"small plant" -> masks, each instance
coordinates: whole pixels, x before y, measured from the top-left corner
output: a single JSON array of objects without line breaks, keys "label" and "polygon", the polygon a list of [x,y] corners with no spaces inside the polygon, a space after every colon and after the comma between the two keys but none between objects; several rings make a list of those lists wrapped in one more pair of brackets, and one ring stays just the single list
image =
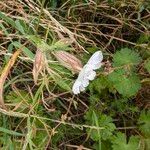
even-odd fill
[{"label": "small plant", "polygon": [[110,81],[119,93],[126,97],[134,96],[139,90],[141,86],[139,77],[137,76],[136,71],[136,66],[140,63],[141,59],[138,54],[139,53],[134,52],[134,51],[127,48],[123,49],[122,49],[114,54],[113,58],[113,62],[114,72],[110,73],[108,77]]}]

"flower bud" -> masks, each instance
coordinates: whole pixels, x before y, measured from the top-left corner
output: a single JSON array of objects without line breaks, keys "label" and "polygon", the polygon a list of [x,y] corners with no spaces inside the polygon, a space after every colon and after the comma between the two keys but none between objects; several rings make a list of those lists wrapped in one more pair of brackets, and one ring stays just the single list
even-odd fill
[{"label": "flower bud", "polygon": [[73,72],[76,73],[80,72],[81,68],[82,70],[82,65],[81,61],[71,54],[67,53],[69,52],[63,51],[57,51],[53,53],[56,58],[60,63],[62,65]]},{"label": "flower bud", "polygon": [[38,77],[42,70],[43,70],[45,62],[45,57],[41,50],[37,49],[34,60],[32,74],[33,72],[33,78],[36,85],[37,83]]}]

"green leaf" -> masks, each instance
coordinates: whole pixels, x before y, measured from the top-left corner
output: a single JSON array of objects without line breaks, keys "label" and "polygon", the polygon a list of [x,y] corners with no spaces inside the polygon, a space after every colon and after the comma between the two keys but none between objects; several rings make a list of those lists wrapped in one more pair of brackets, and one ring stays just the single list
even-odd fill
[{"label": "green leaf", "polygon": [[9,24],[14,28],[19,31],[21,32],[19,33],[25,34],[25,32],[22,25],[21,26],[20,20],[17,20],[15,21],[6,15],[5,13],[1,12],[0,13],[0,18],[2,19]]},{"label": "green leaf", "polygon": [[138,64],[141,60],[141,59],[138,53],[137,53],[133,50],[126,48],[125,48],[121,49],[122,50],[116,52],[113,57],[113,66],[115,67],[119,67],[127,65],[129,65],[133,66]]},{"label": "green leaf", "polygon": [[22,48],[22,50],[26,56],[27,56],[31,59],[35,58],[34,57],[34,54],[27,48],[20,43],[16,41],[12,43],[16,48]]},{"label": "green leaf", "polygon": [[148,139],[144,139],[145,145],[145,150],[149,150],[150,148],[150,138],[146,138]]},{"label": "green leaf", "polygon": [[123,98],[121,99],[117,98],[119,99],[115,99],[111,101],[111,107],[112,111],[111,112],[115,111],[116,114],[116,112],[121,113],[129,113],[129,112],[133,113],[137,112],[138,114],[138,110],[139,111],[137,106],[135,106],[135,105],[132,101],[131,104],[128,98]]},{"label": "green leaf", "polygon": [[[101,135],[99,130],[95,130],[95,131],[93,132],[90,132],[95,134],[90,134],[92,135],[90,136],[96,141],[97,140],[98,142],[100,138],[101,140]],[[95,112],[93,111],[92,117],[94,125],[97,127],[99,127],[99,123],[98,118]],[[97,132],[95,133],[94,132],[96,131]]]},{"label": "green leaf", "polygon": [[[13,104],[18,103],[19,103],[24,100],[22,99],[25,99],[27,103],[30,103],[32,102],[32,100],[29,94],[30,93],[28,93],[24,90],[17,90],[17,92],[12,91],[8,92],[6,96],[6,100],[7,102],[11,102],[12,104],[15,103]],[[25,104],[23,103],[21,103],[24,104],[25,106],[26,102]]]},{"label": "green leaf", "polygon": [[18,30],[19,31],[23,34],[25,34],[25,31],[19,20],[17,20],[15,21],[16,27]]},{"label": "green leaf", "polygon": [[137,42],[139,44],[144,44],[149,42],[150,40],[150,35],[148,34],[141,33],[140,36],[140,37]]},{"label": "green leaf", "polygon": [[4,13],[0,11],[0,18],[2,19],[13,27],[16,28],[16,25],[14,20],[9,17]]},{"label": "green leaf", "polygon": [[112,118],[109,116],[98,113],[94,111],[92,111],[92,109],[89,111],[88,111],[85,117],[87,121],[88,125],[90,123],[91,126],[101,127],[105,129],[97,130],[99,129],[90,129],[90,130],[88,129],[87,131],[93,141],[99,141],[100,139],[104,140],[108,139],[112,136],[112,132],[114,131],[116,127],[115,126],[113,122],[112,124]]},{"label": "green leaf", "polygon": [[[110,141],[108,140],[104,141],[104,139],[101,143],[101,150],[112,150]],[[100,150],[99,147],[99,143],[95,142],[93,146],[92,146],[94,150]]]},{"label": "green leaf", "polygon": [[113,83],[113,85],[117,91],[125,97],[130,97],[135,95],[141,87],[140,81],[138,76],[134,74],[127,74],[129,73],[122,69],[119,70],[117,70],[108,75],[108,79]]},{"label": "green leaf", "polygon": [[44,131],[38,131],[37,130],[36,135],[34,138],[34,144],[36,144],[36,146],[40,149],[44,149],[44,147],[48,140],[48,136],[46,132]]},{"label": "green leaf", "polygon": [[59,86],[60,87],[65,90],[67,91],[71,91],[71,89],[67,80],[65,80],[62,78],[58,79],[55,79],[55,81]]},{"label": "green leaf", "polygon": [[146,70],[147,68],[147,70],[150,74],[150,59],[149,59],[145,62],[144,66]]},{"label": "green leaf", "polygon": [[30,41],[37,46],[37,48],[41,50],[42,52],[46,52],[46,51],[50,50],[50,46],[42,39],[40,37],[33,35],[27,35],[26,38]]},{"label": "green leaf", "polygon": [[16,131],[9,130],[5,128],[1,127],[0,128],[0,132],[3,132],[11,135],[18,136],[26,136],[24,134],[16,132]]},{"label": "green leaf", "polygon": [[114,67],[118,67],[120,68],[116,68],[115,71],[108,75],[109,82],[110,81],[111,81],[116,90],[125,97],[129,97],[133,96],[137,93],[141,86],[139,77],[133,72],[133,70],[138,63],[140,63],[141,59],[139,55],[134,51],[130,49],[126,48],[124,48],[119,51],[116,52],[113,57],[113,65]]},{"label": "green leaf", "polygon": [[8,33],[6,28],[5,27],[1,22],[0,24],[0,28],[6,36],[9,36],[9,33]]},{"label": "green leaf", "polygon": [[50,0],[50,5],[52,9],[55,9],[57,6],[57,2],[58,4],[57,0]]},{"label": "green leaf", "polygon": [[70,42],[66,43],[68,42],[64,42],[60,40],[54,43],[50,46],[49,50],[54,51],[64,50],[65,51],[72,50],[74,49],[70,47]]},{"label": "green leaf", "polygon": [[145,136],[146,136],[150,137],[150,111],[147,112],[147,114],[144,110],[141,114],[139,119],[138,122],[140,124],[139,128],[141,132],[145,134]]},{"label": "green leaf", "polygon": [[111,87],[110,84],[110,83],[106,77],[102,76],[98,78],[93,81],[89,86],[90,91],[93,95],[94,91],[97,93],[97,92],[100,93],[106,88]]},{"label": "green leaf", "polygon": [[139,138],[134,136],[131,136],[128,142],[127,141],[125,134],[119,132],[115,138],[114,136],[114,139],[112,141],[113,145],[112,146],[113,150],[138,150],[139,148]]}]

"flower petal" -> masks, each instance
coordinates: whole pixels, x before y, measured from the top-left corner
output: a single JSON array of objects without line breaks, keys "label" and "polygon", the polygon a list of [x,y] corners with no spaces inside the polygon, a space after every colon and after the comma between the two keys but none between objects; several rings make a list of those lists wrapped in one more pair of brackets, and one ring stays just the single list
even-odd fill
[{"label": "flower petal", "polygon": [[82,84],[80,87],[80,91],[84,91],[85,90],[85,86],[84,88]]},{"label": "flower petal", "polygon": [[77,79],[74,84],[72,90],[74,94],[79,94],[80,92],[85,90],[85,86],[86,88],[89,84],[89,81],[94,80],[94,79],[96,76],[96,72],[93,70],[99,69],[102,65],[101,61],[103,60],[103,56],[101,51],[98,51],[94,53],[89,60],[85,66],[84,64],[84,66],[80,72]]},{"label": "flower petal", "polygon": [[100,68],[102,64],[101,63],[103,59],[103,56],[101,51],[98,51],[94,53],[91,57],[87,63],[87,65],[91,65],[93,70],[99,69]]},{"label": "flower petal", "polygon": [[88,79],[84,79],[84,81],[83,79],[81,84],[83,87],[87,87],[89,84],[89,80]]},{"label": "flower petal", "polygon": [[77,80],[76,80],[72,88],[73,93],[75,94],[79,94],[80,92],[81,82]]},{"label": "flower petal", "polygon": [[94,79],[96,76],[96,72],[92,70],[91,70],[87,76],[87,79],[91,80],[95,80]]}]

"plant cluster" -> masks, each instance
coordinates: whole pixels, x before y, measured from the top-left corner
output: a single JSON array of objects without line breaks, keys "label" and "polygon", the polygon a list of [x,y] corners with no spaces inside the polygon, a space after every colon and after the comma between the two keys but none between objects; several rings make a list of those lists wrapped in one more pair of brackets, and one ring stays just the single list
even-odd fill
[{"label": "plant cluster", "polygon": [[[4,0],[0,2],[0,149],[17,150],[44,150],[48,149],[53,150],[122,150],[150,150],[150,145],[150,76],[150,9],[149,2],[139,0],[135,1],[93,0],[24,0]],[[72,87],[83,64],[86,64],[91,55],[97,51],[102,51],[103,55],[102,67],[96,71],[97,76],[89,85],[84,92],[74,96],[72,91]]]}]

